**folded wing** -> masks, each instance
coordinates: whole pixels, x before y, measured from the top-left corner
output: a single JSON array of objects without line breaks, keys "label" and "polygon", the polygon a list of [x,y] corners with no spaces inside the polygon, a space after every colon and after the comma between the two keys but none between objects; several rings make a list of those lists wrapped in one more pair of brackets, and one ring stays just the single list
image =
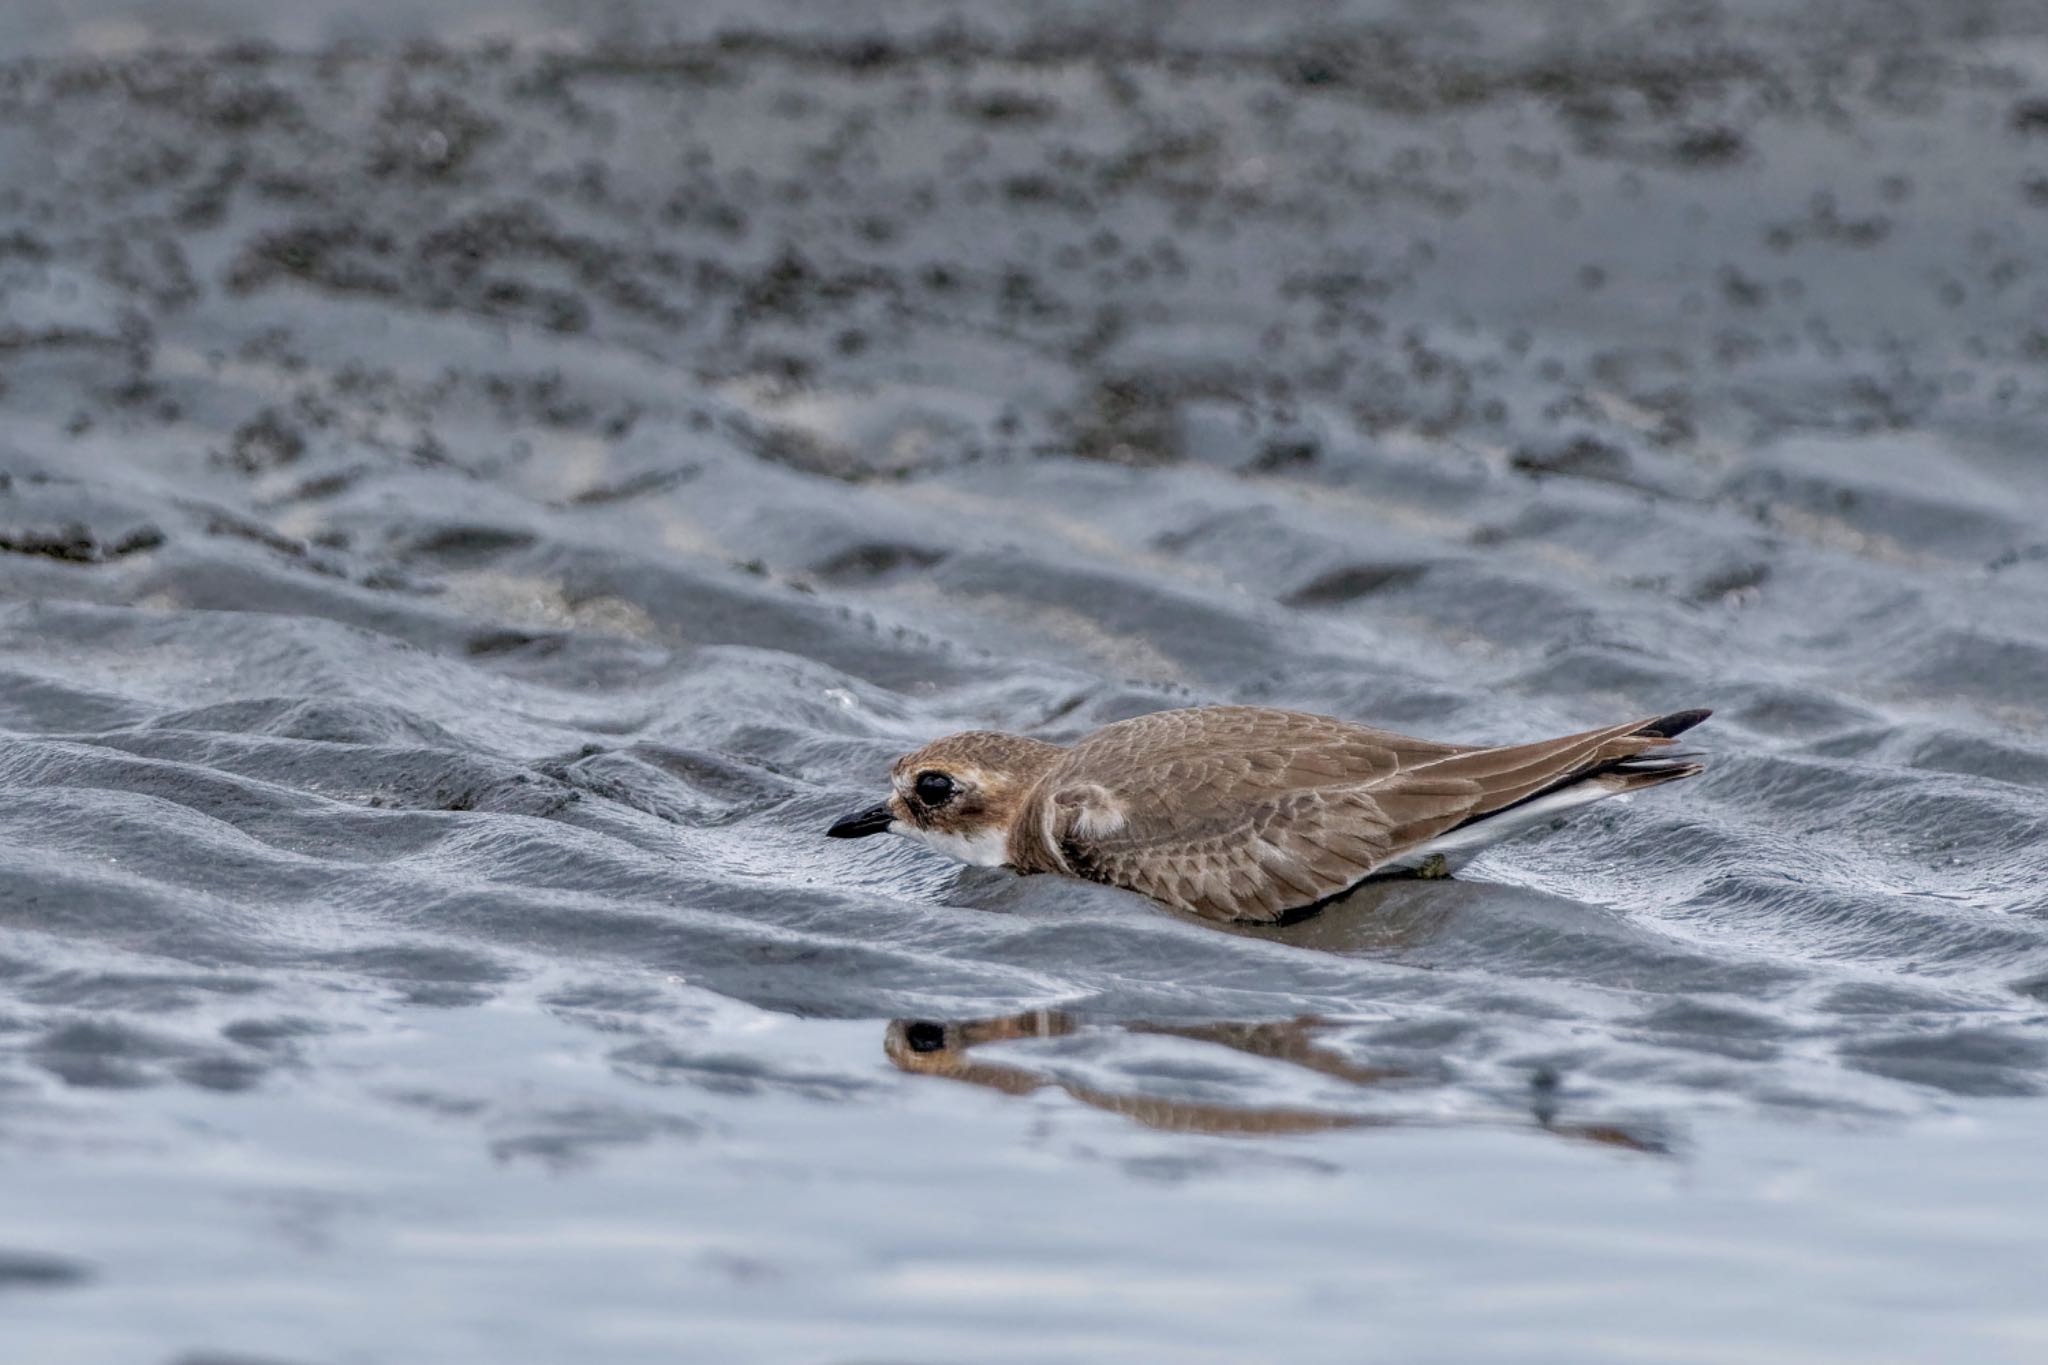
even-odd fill
[{"label": "folded wing", "polygon": [[1060,871],[1132,889],[1193,913],[1219,919],[1272,921],[1342,894],[1416,846],[1572,784],[1609,774],[1627,774],[1633,786],[1697,770],[1642,757],[1705,716],[1687,711],[1520,746],[1477,748],[1438,744],[1324,718],[1262,708],[1220,707],[1160,713],[1109,726],[1075,746],[1039,787],[1022,847],[1029,870]]}]

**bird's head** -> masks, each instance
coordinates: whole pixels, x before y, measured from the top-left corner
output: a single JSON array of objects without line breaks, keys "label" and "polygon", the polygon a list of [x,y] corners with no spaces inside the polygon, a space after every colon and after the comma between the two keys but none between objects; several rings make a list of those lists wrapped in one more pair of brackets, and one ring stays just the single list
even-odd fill
[{"label": "bird's head", "polygon": [[892,768],[892,793],[885,802],[837,821],[827,832],[831,838],[857,838],[887,832],[914,838],[960,861],[979,866],[999,866],[1008,861],[1007,844],[1012,823],[1033,785],[1062,752],[1059,746],[1021,736],[991,731],[969,731],[941,738],[899,759]]}]

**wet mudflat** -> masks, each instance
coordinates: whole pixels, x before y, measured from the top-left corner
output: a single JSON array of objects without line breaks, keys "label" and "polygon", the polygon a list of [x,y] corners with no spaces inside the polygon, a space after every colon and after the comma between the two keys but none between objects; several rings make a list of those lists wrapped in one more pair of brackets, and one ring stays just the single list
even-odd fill
[{"label": "wet mudflat", "polygon": [[[1162,25],[1068,9],[612,10],[601,23],[514,8],[193,13],[29,5],[1,25],[0,370],[0,1338],[35,1361],[731,1359],[2037,1360],[2048,1103],[2048,22],[2032,7],[1747,5],[1186,10]],[[875,796],[888,759],[938,732],[984,724],[1060,739],[1144,710],[1209,700],[1294,705],[1451,740],[1514,739],[1702,704],[1708,774],[1490,855],[1458,882],[1379,885],[1288,929],[1220,929],[1105,888],[957,869],[897,840],[826,843],[824,825]]]}]

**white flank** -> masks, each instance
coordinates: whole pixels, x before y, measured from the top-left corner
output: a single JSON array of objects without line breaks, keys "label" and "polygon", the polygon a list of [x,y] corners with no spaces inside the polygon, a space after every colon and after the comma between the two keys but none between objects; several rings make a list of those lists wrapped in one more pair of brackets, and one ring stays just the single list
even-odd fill
[{"label": "white flank", "polygon": [[890,826],[890,832],[922,842],[936,851],[958,861],[976,866],[994,867],[1006,864],[1006,829],[990,826],[970,836],[924,829],[897,819]]},{"label": "white flank", "polygon": [[1126,819],[1123,810],[1110,802],[1105,792],[1102,802],[1093,801],[1081,807],[1076,816],[1073,827],[1073,832],[1084,838],[1100,838],[1116,833],[1125,827]]},{"label": "white flank", "polygon": [[1455,867],[1479,851],[1553,819],[1567,811],[1608,798],[1628,795],[1604,786],[1596,779],[1581,782],[1450,832],[1418,846],[1376,868],[1375,872],[1415,868],[1437,855],[1443,855],[1447,866]]}]

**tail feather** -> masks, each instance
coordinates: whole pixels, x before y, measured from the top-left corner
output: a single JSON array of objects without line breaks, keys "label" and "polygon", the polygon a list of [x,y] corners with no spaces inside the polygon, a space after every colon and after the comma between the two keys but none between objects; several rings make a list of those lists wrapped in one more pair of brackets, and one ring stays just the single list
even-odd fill
[{"label": "tail feather", "polygon": [[1619,738],[1631,742],[1626,751],[1614,757],[1598,757],[1598,752],[1615,742],[1601,731],[1573,739],[1602,737],[1586,762],[1575,764],[1548,781],[1529,784],[1502,794],[1508,797],[1472,814],[1452,829],[1468,828],[1587,783],[1594,783],[1610,794],[1638,790],[1703,772],[1700,753],[1669,748],[1673,737],[1701,723],[1712,714],[1709,709],[1697,708],[1668,713],[1621,732]]},{"label": "tail feather", "polygon": [[1645,723],[1634,733],[1665,738],[1671,738],[1703,722],[1712,715],[1712,710],[1703,708],[1696,708],[1673,712]]},{"label": "tail feather", "polygon": [[1702,766],[1705,755],[1697,750],[1675,750],[1655,752],[1617,760],[1603,767],[1601,771],[1618,772],[1661,771],[1680,766]]},{"label": "tail feather", "polygon": [[1409,845],[1376,869],[1382,875],[1423,870],[1425,875],[1441,875],[1468,856],[1521,831],[1597,801],[1697,775],[1704,770],[1699,753],[1673,748],[1672,737],[1704,721],[1710,712],[1698,709],[1671,713],[1634,726],[1624,725],[1528,746],[1461,754],[1433,766],[1448,777],[1461,764],[1492,778],[1491,802]]},{"label": "tail feather", "polygon": [[1581,781],[1604,787],[1611,794],[1620,794],[1644,789],[1672,781],[1697,775],[1704,770],[1704,766],[1696,762],[1666,763],[1653,766],[1615,767]]}]

